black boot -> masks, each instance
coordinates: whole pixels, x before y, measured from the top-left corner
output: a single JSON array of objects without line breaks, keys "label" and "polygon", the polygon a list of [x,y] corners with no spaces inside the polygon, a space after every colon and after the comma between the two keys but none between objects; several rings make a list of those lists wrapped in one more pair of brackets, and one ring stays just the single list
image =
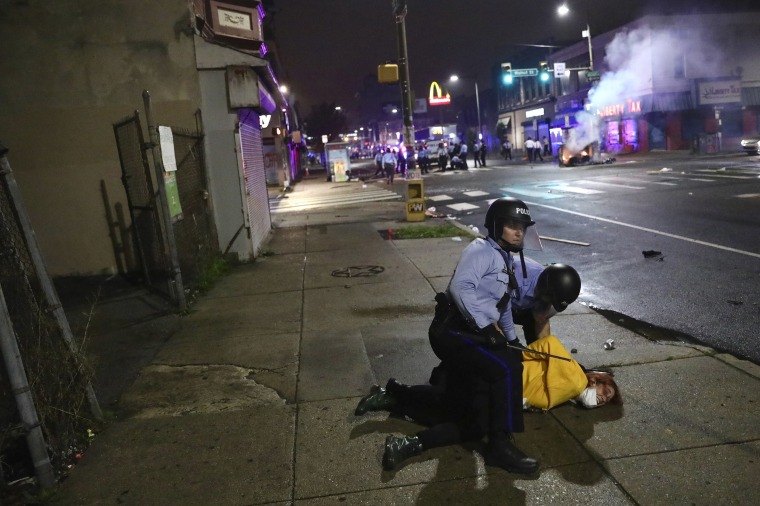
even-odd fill
[{"label": "black boot", "polygon": [[407,436],[401,437],[387,436],[385,443],[385,449],[382,463],[384,469],[389,471],[393,469],[404,460],[411,457],[422,454],[423,448],[418,436]]},{"label": "black boot", "polygon": [[369,394],[360,400],[355,410],[355,416],[360,416],[369,411],[376,411],[387,410],[395,406],[397,402],[395,398],[383,388],[378,385],[373,385],[370,390]]},{"label": "black boot", "polygon": [[535,472],[539,469],[539,465],[537,461],[527,456],[515,446],[510,435],[504,434],[489,437],[489,441],[484,458],[486,465],[498,467],[513,473],[526,474],[530,474]]}]

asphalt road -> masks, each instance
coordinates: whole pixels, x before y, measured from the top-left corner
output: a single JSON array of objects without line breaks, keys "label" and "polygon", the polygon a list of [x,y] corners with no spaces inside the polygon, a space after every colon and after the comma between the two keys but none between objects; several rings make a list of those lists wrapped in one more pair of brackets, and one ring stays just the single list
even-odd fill
[{"label": "asphalt road", "polygon": [[[439,211],[457,216],[462,223],[478,227],[482,233],[487,200],[506,194],[528,202],[541,236],[580,242],[588,246],[544,239],[542,252],[526,252],[540,262],[563,262],[574,266],[582,275],[583,289],[579,299],[595,307],[621,314],[612,316],[644,329],[653,326],[675,331],[663,334],[652,328],[650,335],[678,337],[679,332],[708,345],[760,363],[760,349],[755,344],[760,325],[760,158],[741,155],[709,158],[665,155],[660,159],[652,157],[633,163],[621,158],[616,164],[566,168],[548,164],[534,166],[493,163],[486,170],[449,174],[435,174],[425,179],[426,197],[452,196],[452,199],[431,202]],[[643,251],[654,251],[662,254],[645,257]]]}]

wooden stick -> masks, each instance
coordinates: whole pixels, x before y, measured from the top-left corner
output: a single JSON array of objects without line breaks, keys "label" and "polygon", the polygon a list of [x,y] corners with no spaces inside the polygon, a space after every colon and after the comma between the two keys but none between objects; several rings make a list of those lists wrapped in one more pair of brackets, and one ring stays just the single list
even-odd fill
[{"label": "wooden stick", "polygon": [[582,246],[590,246],[590,243],[583,242],[556,238],[544,236],[539,236],[540,240],[545,240],[565,243],[570,244],[572,244]]}]

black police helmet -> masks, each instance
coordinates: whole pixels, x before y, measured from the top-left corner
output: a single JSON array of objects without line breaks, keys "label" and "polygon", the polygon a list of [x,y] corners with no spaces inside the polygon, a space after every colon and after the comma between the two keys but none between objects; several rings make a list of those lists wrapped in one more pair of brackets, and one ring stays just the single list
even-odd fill
[{"label": "black police helmet", "polygon": [[485,226],[488,231],[488,235],[494,240],[498,240],[501,236],[504,224],[507,220],[513,220],[523,224],[527,227],[536,224],[531,218],[528,206],[522,201],[518,199],[510,197],[504,197],[496,200],[491,204],[487,211],[485,218]]},{"label": "black police helmet", "polygon": [[569,265],[554,263],[545,268],[538,278],[536,285],[535,293],[536,299],[542,299],[552,304],[552,305],[557,312],[562,312],[573,302],[577,299],[581,288],[581,280],[579,275],[575,269]]}]

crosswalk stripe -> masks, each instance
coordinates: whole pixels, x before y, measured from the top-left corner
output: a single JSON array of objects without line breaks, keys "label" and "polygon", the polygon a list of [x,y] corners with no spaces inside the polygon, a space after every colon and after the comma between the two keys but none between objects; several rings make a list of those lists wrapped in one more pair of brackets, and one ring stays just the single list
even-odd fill
[{"label": "crosswalk stripe", "polygon": [[677,186],[677,183],[661,181],[654,181],[653,184],[667,185],[670,186]]},{"label": "crosswalk stripe", "polygon": [[434,195],[436,196],[432,196],[428,197],[428,200],[431,200],[436,202],[440,201],[453,200],[453,197],[452,197],[448,195]]},{"label": "crosswalk stripe", "polygon": [[753,198],[760,197],[760,193],[754,193],[752,194],[744,194],[736,195],[737,198]]},{"label": "crosswalk stripe", "polygon": [[478,208],[478,206],[467,203],[458,203],[456,204],[447,204],[446,207],[453,209],[457,211],[464,211]]},{"label": "crosswalk stripe", "polygon": [[488,192],[481,191],[477,190],[479,191],[472,191],[462,192],[466,195],[472,197],[476,197],[488,195]]},{"label": "crosswalk stripe", "polygon": [[551,189],[555,189],[564,192],[575,193],[587,195],[593,194],[604,193],[603,191],[599,190],[589,189],[570,185],[566,183],[551,183],[549,184],[542,184],[537,187],[546,187]]},{"label": "crosswalk stripe", "polygon": [[565,197],[565,195],[540,191],[532,190],[520,187],[507,187],[500,189],[508,194],[514,193],[519,195],[523,195],[531,197],[546,199],[557,199]]},{"label": "crosswalk stripe", "polygon": [[587,180],[581,180],[577,183],[592,184],[606,186],[621,188],[630,189],[635,189],[639,190],[641,189],[645,189],[645,187],[620,184],[614,183],[610,183],[601,181]]}]

